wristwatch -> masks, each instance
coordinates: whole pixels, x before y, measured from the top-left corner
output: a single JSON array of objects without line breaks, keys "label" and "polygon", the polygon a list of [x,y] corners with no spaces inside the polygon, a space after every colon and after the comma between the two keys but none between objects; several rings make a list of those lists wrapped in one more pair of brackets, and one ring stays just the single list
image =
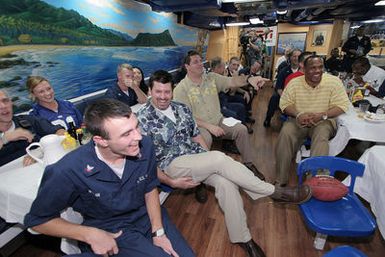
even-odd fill
[{"label": "wristwatch", "polygon": [[322,120],[327,120],[328,118],[327,112],[325,112],[322,116]]},{"label": "wristwatch", "polygon": [[3,145],[7,144],[8,142],[8,141],[5,137],[5,132],[0,132],[0,140],[2,141]]},{"label": "wristwatch", "polygon": [[164,228],[161,228],[159,229],[154,232],[152,232],[151,236],[154,237],[159,237],[164,235],[165,233]]}]

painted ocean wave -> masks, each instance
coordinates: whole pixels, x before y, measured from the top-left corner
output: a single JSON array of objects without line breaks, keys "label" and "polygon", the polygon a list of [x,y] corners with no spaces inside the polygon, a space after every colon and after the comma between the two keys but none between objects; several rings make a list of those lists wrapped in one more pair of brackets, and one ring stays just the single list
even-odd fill
[{"label": "painted ocean wave", "polygon": [[116,69],[119,64],[126,62],[132,65],[141,67],[145,74],[145,76],[149,76],[153,71],[160,69],[171,70],[180,67],[182,59],[191,46],[178,46],[176,47],[85,47],[64,48],[24,50],[12,53],[28,62],[30,65],[16,65],[10,68],[0,70],[0,77],[2,81],[11,81],[18,77],[16,85],[7,89],[13,97],[18,97],[14,104],[18,105],[31,103],[24,85],[29,75],[40,75],[46,77],[51,83],[55,90],[57,97],[61,99],[69,99],[103,89],[114,84],[116,80]]}]

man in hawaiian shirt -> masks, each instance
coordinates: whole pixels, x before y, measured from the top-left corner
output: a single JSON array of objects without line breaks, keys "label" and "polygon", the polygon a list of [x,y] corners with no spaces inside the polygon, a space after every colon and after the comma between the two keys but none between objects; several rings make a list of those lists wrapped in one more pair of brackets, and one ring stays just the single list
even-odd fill
[{"label": "man in hawaiian shirt", "polygon": [[305,186],[289,188],[276,187],[257,178],[247,167],[218,151],[207,151],[207,146],[200,133],[189,108],[184,104],[172,101],[172,77],[168,72],[160,70],[155,72],[149,80],[149,85],[151,98],[138,113],[139,126],[142,130],[142,134],[151,136],[155,146],[156,157],[158,165],[158,177],[161,182],[175,188],[185,189],[195,187],[202,182],[214,187],[219,204],[224,213],[227,228],[231,242],[240,243],[251,257],[265,257],[264,252],[253,240],[246,222],[247,218],[243,206],[243,202],[239,191],[240,187],[254,200],[262,197],[269,196],[276,200],[288,202],[300,203],[309,199],[311,195],[309,187]]}]

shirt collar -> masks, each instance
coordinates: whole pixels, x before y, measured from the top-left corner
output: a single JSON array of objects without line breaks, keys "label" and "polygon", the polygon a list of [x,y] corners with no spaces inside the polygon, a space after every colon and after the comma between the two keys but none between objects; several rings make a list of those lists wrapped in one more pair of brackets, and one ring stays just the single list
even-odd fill
[{"label": "shirt collar", "polygon": [[94,176],[98,180],[103,181],[116,182],[120,182],[125,183],[132,175],[134,170],[138,168],[143,164],[141,163],[148,160],[142,153],[142,147],[140,146],[141,151],[140,152],[140,156],[136,157],[126,156],[126,160],[125,167],[123,173],[122,180],[113,172],[109,166],[98,158],[94,148],[95,146],[94,142],[91,141],[82,147],[86,147],[86,156],[91,158],[87,158],[88,161],[84,164],[83,170],[83,174],[87,177]]}]

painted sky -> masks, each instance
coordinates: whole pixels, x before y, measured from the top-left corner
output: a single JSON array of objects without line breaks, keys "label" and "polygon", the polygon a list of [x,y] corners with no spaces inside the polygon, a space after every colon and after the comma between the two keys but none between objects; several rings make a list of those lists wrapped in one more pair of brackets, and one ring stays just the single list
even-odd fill
[{"label": "painted sky", "polygon": [[169,30],[175,42],[179,45],[195,45],[196,41],[197,29],[182,25],[176,24],[176,15],[169,13],[159,13],[151,11],[151,7],[149,5],[127,0],[64,0],[45,0],[43,1],[56,7],[62,7],[68,10],[72,9],[87,18],[97,26],[104,28],[112,29],[129,34],[131,37],[135,38],[137,34],[142,32],[155,33],[159,33],[167,29]]}]

